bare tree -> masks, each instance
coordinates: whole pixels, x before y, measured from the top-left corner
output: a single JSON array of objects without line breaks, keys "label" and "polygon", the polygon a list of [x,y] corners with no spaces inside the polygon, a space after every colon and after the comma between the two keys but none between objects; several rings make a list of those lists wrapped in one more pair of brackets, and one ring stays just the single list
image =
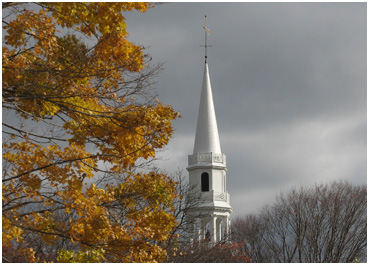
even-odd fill
[{"label": "bare tree", "polygon": [[201,242],[197,242],[193,244],[185,245],[181,245],[177,248],[173,249],[169,254],[168,262],[181,263],[240,263],[251,262],[251,258],[240,251],[240,247],[237,243],[233,243],[228,240],[223,240],[219,242],[213,243],[205,240]]},{"label": "bare tree", "polygon": [[232,239],[237,242],[242,242],[243,251],[249,255],[254,262],[352,262],[356,259],[360,261],[366,261],[367,223],[366,186],[354,186],[346,182],[334,182],[328,185],[317,185],[311,188],[294,189],[287,193],[279,195],[273,205],[265,207],[258,215],[249,215],[242,219],[238,218],[233,222],[232,233]]},{"label": "bare tree", "polygon": [[194,218],[201,217],[199,212],[195,217],[192,212],[190,215],[191,210],[198,208],[204,201],[200,194],[194,194],[190,192],[194,187],[190,187],[187,176],[183,174],[182,170],[178,169],[171,177],[176,181],[177,185],[177,192],[178,196],[174,202],[174,208],[172,213],[177,221],[177,225],[173,229],[169,238],[166,243],[169,248],[173,246],[173,244],[188,244],[190,240],[196,237],[190,229],[191,223]]},{"label": "bare tree", "polygon": [[238,244],[230,241],[230,238],[226,233],[223,237],[221,241],[215,243],[210,241],[210,237],[203,240],[199,240],[199,234],[191,229],[194,225],[193,221],[198,218],[203,218],[206,213],[202,213],[201,211],[194,211],[192,210],[197,209],[207,200],[200,194],[195,194],[191,191],[195,189],[189,185],[188,176],[184,175],[182,170],[178,170],[171,176],[177,183],[177,192],[179,196],[174,203],[174,208],[172,214],[177,218],[177,224],[173,229],[171,235],[165,243],[165,248],[168,254],[168,258],[167,262],[184,263],[194,263],[225,262],[229,263],[242,262],[250,262],[250,258],[240,251]]}]

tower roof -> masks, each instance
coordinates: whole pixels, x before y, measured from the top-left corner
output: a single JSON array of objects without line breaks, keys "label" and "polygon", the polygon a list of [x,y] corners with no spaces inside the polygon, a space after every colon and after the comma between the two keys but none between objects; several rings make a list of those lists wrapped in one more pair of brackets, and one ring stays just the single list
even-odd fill
[{"label": "tower roof", "polygon": [[221,154],[221,150],[217,125],[213,99],[211,86],[208,65],[206,61],[205,63],[204,73],[198,116],[196,134],[194,148],[193,153],[214,153]]}]

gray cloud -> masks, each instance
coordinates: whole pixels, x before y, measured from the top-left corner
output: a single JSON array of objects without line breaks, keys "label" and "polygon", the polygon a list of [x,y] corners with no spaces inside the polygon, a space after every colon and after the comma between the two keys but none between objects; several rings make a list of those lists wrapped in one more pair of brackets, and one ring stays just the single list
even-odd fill
[{"label": "gray cloud", "polygon": [[158,78],[156,86],[160,101],[172,105],[181,112],[183,118],[174,122],[175,134],[168,147],[161,155],[168,159],[158,163],[169,171],[187,167],[187,155],[192,153],[204,62],[204,50],[198,46],[203,44],[203,33],[204,14],[208,15],[209,43],[213,45],[209,50],[209,66],[222,149],[227,156],[228,170],[228,187],[235,216],[258,210],[266,203],[272,203],[275,195],[294,186],[322,183],[337,179],[346,179],[355,183],[366,183],[366,44],[366,3],[175,3],[160,5],[144,14],[127,13],[127,23],[130,39],[147,47],[155,62],[165,62],[165,69]]}]

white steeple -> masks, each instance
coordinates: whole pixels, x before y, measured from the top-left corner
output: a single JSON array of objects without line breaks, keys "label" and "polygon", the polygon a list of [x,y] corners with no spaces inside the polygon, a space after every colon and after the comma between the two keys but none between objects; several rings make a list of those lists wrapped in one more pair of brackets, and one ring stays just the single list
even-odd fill
[{"label": "white steeple", "polygon": [[206,26],[206,15],[205,18],[205,64],[201,94],[194,147],[193,154],[188,156],[188,165],[187,169],[189,173],[190,195],[189,200],[193,200],[195,206],[186,211],[189,225],[188,230],[189,237],[195,240],[201,240],[208,239],[212,242],[217,242],[224,238],[230,231],[230,215],[232,211],[230,204],[230,197],[226,188],[226,157],[221,151],[219,137],[211,87],[207,59],[207,35],[209,31]]},{"label": "white steeple", "polygon": [[208,65],[206,61],[205,63],[202,88],[199,109],[197,124],[196,134],[194,147],[193,154],[200,153],[212,153],[221,154],[221,151],[219,138],[216,118],[214,106],[211,86]]}]

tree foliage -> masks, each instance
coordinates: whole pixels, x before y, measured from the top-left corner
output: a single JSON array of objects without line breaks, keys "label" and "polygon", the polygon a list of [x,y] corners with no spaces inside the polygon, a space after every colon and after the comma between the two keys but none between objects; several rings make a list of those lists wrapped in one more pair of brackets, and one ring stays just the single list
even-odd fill
[{"label": "tree foliage", "polygon": [[[176,195],[175,183],[166,175],[153,172],[145,174],[136,171],[138,163],[154,158],[156,150],[166,146],[172,134],[171,121],[179,116],[171,106],[162,105],[150,91],[151,81],[161,66],[151,66],[149,57],[143,53],[143,48],[128,41],[124,12],[135,10],[143,12],[152,7],[150,3],[71,3],[3,3],[2,93],[3,99],[3,156],[2,201],[3,247],[27,253],[29,262],[46,260],[42,250],[59,242],[59,250],[72,245],[81,253],[73,254],[66,248],[63,256],[84,257],[90,253],[98,253],[112,261],[162,261],[167,253],[157,244],[166,239],[175,223],[175,218],[169,213]],[[43,242],[36,252],[34,242]]]},{"label": "tree foliage", "polygon": [[267,207],[257,215],[249,215],[244,218],[238,218],[233,222],[232,233],[232,239],[239,243],[243,243],[243,251],[248,253],[253,261],[266,263],[273,262],[303,262],[308,263],[345,262],[364,261],[366,257],[367,235],[367,211],[366,186],[354,186],[344,182],[335,182],[329,185],[317,185],[311,188],[294,189],[286,194],[281,194],[273,205]]},{"label": "tree foliage", "polygon": [[84,252],[79,252],[75,253],[74,251],[68,251],[63,249],[58,251],[58,255],[57,262],[60,263],[99,263],[103,262],[105,258],[104,255],[104,251],[102,250],[91,250]]}]

